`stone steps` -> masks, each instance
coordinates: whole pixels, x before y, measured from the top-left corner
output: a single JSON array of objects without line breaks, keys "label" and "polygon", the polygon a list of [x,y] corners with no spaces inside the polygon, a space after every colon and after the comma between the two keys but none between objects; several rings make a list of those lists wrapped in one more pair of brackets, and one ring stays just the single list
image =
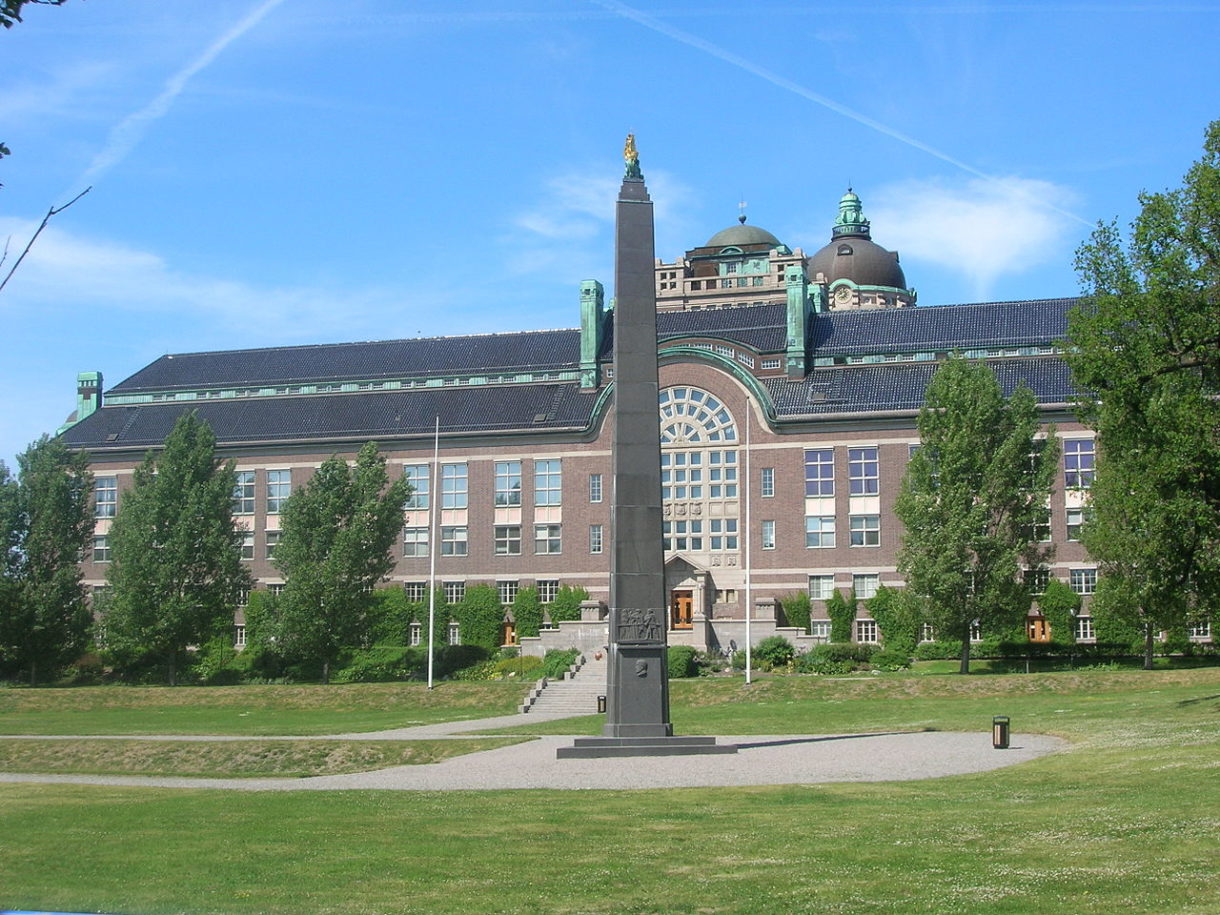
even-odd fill
[{"label": "stone steps", "polygon": [[597,697],[605,695],[608,668],[605,650],[599,660],[594,653],[580,657],[561,680],[541,679],[530,691],[521,708],[522,713],[565,715],[597,714]]}]

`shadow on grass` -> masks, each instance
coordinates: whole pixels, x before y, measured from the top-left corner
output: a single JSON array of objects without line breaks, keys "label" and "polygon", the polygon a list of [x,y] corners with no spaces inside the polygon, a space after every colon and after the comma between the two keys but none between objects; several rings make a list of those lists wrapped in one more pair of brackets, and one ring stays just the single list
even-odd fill
[{"label": "shadow on grass", "polygon": [[[751,742],[744,742],[735,744],[740,750],[749,749],[807,744],[889,736],[897,736],[912,733],[907,731],[891,731],[887,732],[862,733],[858,734],[791,738]],[[921,729],[926,732],[936,729]]]}]

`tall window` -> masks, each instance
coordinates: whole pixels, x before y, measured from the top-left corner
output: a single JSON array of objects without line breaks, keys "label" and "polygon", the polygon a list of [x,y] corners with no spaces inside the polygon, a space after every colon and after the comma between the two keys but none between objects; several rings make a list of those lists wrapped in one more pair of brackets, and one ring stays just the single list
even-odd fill
[{"label": "tall window", "polygon": [[834,495],[834,480],[833,449],[814,449],[805,451],[805,467],[806,497],[828,497]]},{"label": "tall window", "polygon": [[1044,593],[1049,582],[1050,574],[1049,570],[1044,568],[1037,569],[1028,569],[1024,571],[1024,579],[1026,587],[1030,594],[1035,595],[1040,595]]},{"label": "tall window", "polygon": [[879,491],[879,470],[878,447],[849,448],[849,472],[850,494],[854,496],[865,495],[876,495]]},{"label": "tall window", "polygon": [[465,581],[443,581],[442,586],[445,602],[453,605],[459,603],[464,599],[465,593]]},{"label": "tall window", "polygon": [[496,525],[495,530],[494,550],[496,555],[521,555],[521,527],[517,525]]},{"label": "tall window", "polygon": [[108,542],[108,536],[104,535],[95,535],[93,539],[92,558],[95,563],[105,563],[111,561],[111,549]]},{"label": "tall window", "polygon": [[737,452],[733,450],[722,451],[714,450],[708,453],[708,478],[709,482],[708,493],[710,499],[737,499]]},{"label": "tall window", "polygon": [[287,500],[291,492],[291,470],[267,470],[266,474],[267,494],[267,514],[279,514],[282,510],[283,503]]},{"label": "tall window", "polygon": [[590,554],[599,554],[603,552],[603,525],[599,524],[590,525],[589,536]]},{"label": "tall window", "polygon": [[281,532],[277,530],[270,530],[265,532],[265,558],[269,560],[274,558],[275,550],[280,540]]},{"label": "tall window", "polygon": [[1069,574],[1070,587],[1078,594],[1085,595],[1095,593],[1097,581],[1097,570],[1093,568],[1083,568],[1079,569],[1070,569]]},{"label": "tall window", "polygon": [[468,505],[468,472],[466,463],[446,464],[441,467],[442,509],[465,509]]},{"label": "tall window", "polygon": [[1076,637],[1077,641],[1089,641],[1094,640],[1096,636],[1092,618],[1085,616],[1079,616],[1075,618],[1076,628]]},{"label": "tall window", "polygon": [[1065,483],[1066,488],[1082,489],[1091,487],[1094,477],[1094,441],[1090,439],[1072,440],[1064,440],[1063,447],[1064,451]]},{"label": "tall window", "polygon": [[833,548],[835,544],[835,516],[808,516],[804,519],[806,523],[806,548]]},{"label": "tall window", "polygon": [[535,460],[535,506],[551,506],[561,504],[562,477],[561,470],[561,461],[557,459]]},{"label": "tall window", "polygon": [[725,550],[732,551],[738,549],[738,519],[710,519],[708,523],[710,531],[710,548],[715,551]]},{"label": "tall window", "polygon": [[253,514],[255,510],[255,471],[238,471],[235,476],[235,485],[233,495],[233,514]]},{"label": "tall window", "polygon": [[535,554],[557,554],[561,552],[561,524],[536,524],[535,529]]},{"label": "tall window", "polygon": [[495,463],[495,506],[500,507],[521,505],[521,461],[507,461]]},{"label": "tall window", "polygon": [[403,476],[411,486],[411,493],[404,504],[404,510],[425,510],[429,508],[430,475],[430,468],[425,463],[415,465],[405,465],[403,469]]},{"label": "tall window", "polygon": [[255,538],[254,533],[249,531],[244,533],[240,549],[240,558],[243,560],[253,560],[255,549]]},{"label": "tall window", "polygon": [[557,580],[537,580],[536,585],[540,602],[545,604],[553,602],[556,598],[561,583]]},{"label": "tall window", "polygon": [[519,588],[519,582],[515,580],[502,580],[496,582],[498,599],[501,604],[510,605],[514,602],[517,596]]},{"label": "tall window", "polygon": [[424,601],[428,599],[427,586],[427,582],[405,582],[403,585],[404,592],[408,601],[415,602]]},{"label": "tall window", "polygon": [[834,574],[808,575],[808,589],[810,600],[826,600],[830,599],[834,591]]},{"label": "tall window", "polygon": [[853,588],[858,599],[868,599],[876,596],[879,585],[879,574],[853,574]]},{"label": "tall window", "polygon": [[603,501],[603,475],[600,473],[594,473],[589,475],[589,501],[592,503],[599,503]]},{"label": "tall window", "polygon": [[856,641],[862,643],[875,643],[879,642],[877,621],[870,619],[862,619],[856,621]]},{"label": "tall window", "polygon": [[1085,519],[1085,514],[1084,509],[1079,508],[1075,509],[1070,508],[1066,510],[1067,541],[1080,541],[1081,532]]},{"label": "tall window", "polygon": [[429,555],[429,529],[425,527],[404,527],[403,534],[403,556],[409,558],[425,557]]},{"label": "tall window", "polygon": [[760,472],[760,493],[761,497],[768,498],[773,497],[775,493],[775,471],[773,467],[763,467]]},{"label": "tall window", "polygon": [[761,523],[761,548],[765,550],[774,550],[776,545],[775,534],[775,520],[763,520]]},{"label": "tall window", "polygon": [[466,526],[441,526],[441,556],[468,556],[468,530]]},{"label": "tall window", "polygon": [[95,509],[94,513],[96,518],[112,518],[116,516],[117,500],[117,476],[97,476],[95,480]]},{"label": "tall window", "polygon": [[852,547],[880,546],[880,515],[862,515],[849,517],[850,535],[850,543]]}]

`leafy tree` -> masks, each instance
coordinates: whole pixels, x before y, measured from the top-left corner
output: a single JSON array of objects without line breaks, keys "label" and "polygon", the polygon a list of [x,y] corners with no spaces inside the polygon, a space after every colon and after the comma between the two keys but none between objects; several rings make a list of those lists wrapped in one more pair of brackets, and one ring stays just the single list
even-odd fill
[{"label": "leafy tree", "polygon": [[395,544],[402,524],[402,506],[411,490],[405,478],[389,484],[384,459],[371,441],[360,449],[353,468],[338,455],[326,460],[307,484],[293,493],[283,507],[281,536],[274,561],[287,580],[279,602],[280,630],[286,652],[321,663],[323,682],[329,682],[330,670],[342,649],[359,645],[367,634],[374,586],[387,575],[395,563],[390,551]]},{"label": "leafy tree", "polygon": [[408,599],[405,590],[399,585],[375,589],[369,641],[373,644],[404,646],[408,644],[410,626],[417,618],[417,605]]},{"label": "leafy tree", "polygon": [[519,637],[538,637],[541,626],[543,615],[542,608],[537,589],[533,587],[525,587],[519,589],[512,606],[513,614]]},{"label": "leafy tree", "polygon": [[7,664],[27,670],[31,685],[36,685],[39,669],[53,668],[77,657],[86,646],[91,618],[79,566],[93,530],[92,507],[92,479],[85,454],[69,452],[61,442],[44,436],[18,456],[19,474],[17,481],[4,481],[8,470],[0,468],[0,525],[7,548],[4,576],[6,594],[0,597],[0,645]]},{"label": "leafy tree", "polygon": [[190,411],[179,418],[160,453],[150,452],[135,471],[133,489],[125,493],[110,533],[112,560],[108,576],[112,591],[103,620],[104,645],[122,668],[134,669],[153,660],[165,665],[169,685],[176,685],[179,661],[189,645],[201,645],[230,626],[239,595],[250,586],[249,574],[239,558],[244,532],[235,524],[232,509],[235,474],[232,462],[222,462],[215,454],[215,436],[207,424]]},{"label": "leafy tree", "polygon": [[857,600],[854,588],[849,591],[849,597],[845,597],[840,589],[835,589],[827,600],[826,605],[827,614],[830,620],[830,642],[835,643],[847,643],[852,641],[852,630],[857,611]]},{"label": "leafy tree", "polygon": [[783,614],[789,626],[800,628],[803,633],[808,633],[809,629],[811,613],[811,603],[808,593],[803,591],[799,591],[781,596],[780,603]]},{"label": "leafy tree", "polygon": [[923,600],[917,595],[904,588],[890,588],[881,584],[874,597],[868,600],[867,605],[870,614],[877,623],[885,649],[908,657],[913,654],[918,643],[925,613]]},{"label": "leafy tree", "polygon": [[463,599],[454,609],[454,615],[459,622],[462,645],[476,645],[494,651],[500,647],[502,640],[502,627],[504,611],[495,586],[488,584],[476,584],[466,587]]},{"label": "leafy tree", "polygon": [[582,587],[575,587],[564,585],[558,589],[555,599],[548,606],[548,611],[552,622],[557,623],[562,621],[579,620],[581,604],[590,598],[588,591]]},{"label": "leafy tree", "polygon": [[993,371],[985,362],[953,358],[941,365],[931,381],[917,422],[922,445],[911,457],[894,510],[905,527],[898,563],[913,593],[927,599],[928,619],[939,633],[962,638],[961,673],[969,673],[970,631],[976,623],[988,632],[1008,628],[1029,610],[1030,596],[1022,580],[1020,567],[1039,568],[1049,555],[1033,539],[1032,530],[1045,519],[1045,507],[1058,459],[1058,445],[1053,433],[1038,441],[1039,421],[1035,397],[1023,384],[1006,401]]},{"label": "leafy tree", "polygon": [[1081,597],[1066,584],[1057,578],[1050,578],[1044,591],[1038,600],[1039,609],[1048,622],[1052,639],[1059,644],[1070,645],[1075,644],[1075,630],[1074,619],[1081,606]]},{"label": "leafy tree", "polygon": [[29,3],[37,5],[51,5],[58,6],[63,4],[67,0],[0,0],[0,25],[7,29],[12,27],[16,23],[22,21],[21,11],[22,7]]},{"label": "leafy tree", "polygon": [[1151,668],[1155,633],[1180,626],[1220,598],[1220,206],[1220,120],[1206,131],[1203,156],[1187,173],[1180,189],[1140,195],[1141,210],[1125,242],[1115,223],[1102,224],[1077,252],[1076,266],[1087,299],[1069,318],[1069,363],[1081,397],[1078,410],[1083,421],[1097,431],[1100,455],[1091,496],[1093,516],[1082,537],[1108,583],[1106,598],[1093,606],[1100,625],[1108,612],[1138,626],[1143,637],[1145,668]]}]

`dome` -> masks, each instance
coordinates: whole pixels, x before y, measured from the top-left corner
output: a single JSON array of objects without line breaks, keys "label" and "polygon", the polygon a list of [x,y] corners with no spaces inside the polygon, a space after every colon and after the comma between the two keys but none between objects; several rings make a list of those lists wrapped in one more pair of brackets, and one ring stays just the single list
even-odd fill
[{"label": "dome", "polygon": [[778,247],[783,244],[771,233],[757,226],[751,226],[741,223],[722,230],[711,237],[704,246],[708,248],[723,248],[732,246],[741,247],[764,244],[770,247]]},{"label": "dome", "polygon": [[824,274],[827,282],[832,284],[839,279],[847,279],[859,286],[882,286],[905,290],[907,286],[904,273],[899,263],[897,253],[886,249],[866,237],[836,238],[813,255],[809,261],[808,272],[812,280],[820,273]]}]

